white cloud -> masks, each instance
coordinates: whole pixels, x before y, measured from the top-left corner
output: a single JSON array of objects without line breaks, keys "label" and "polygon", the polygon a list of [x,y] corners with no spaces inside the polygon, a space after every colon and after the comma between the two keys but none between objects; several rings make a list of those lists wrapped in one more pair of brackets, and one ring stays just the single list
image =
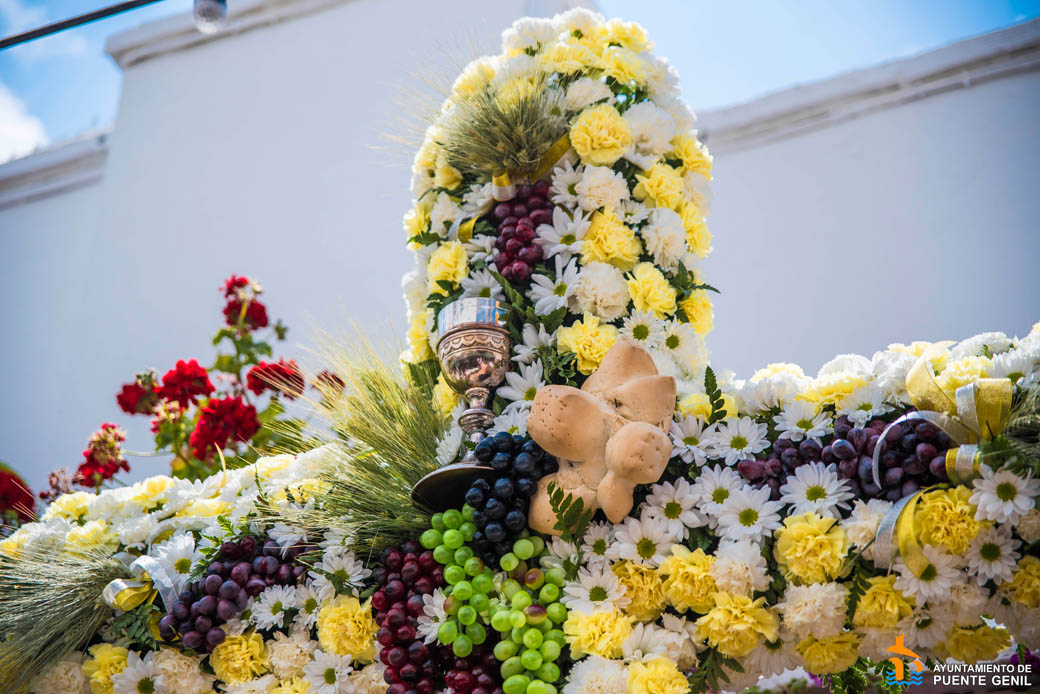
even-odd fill
[{"label": "white cloud", "polygon": [[[56,34],[33,40],[27,43],[8,49],[17,59],[30,63],[51,57],[82,54],[87,49],[87,42],[83,36],[67,30]],[[38,27],[60,18],[50,18],[43,7],[28,4],[20,0],[0,0],[0,24],[4,35],[11,35]]]},{"label": "white cloud", "polygon": [[47,144],[48,140],[42,121],[27,111],[24,103],[2,83],[0,83],[0,163],[29,154],[38,147]]}]

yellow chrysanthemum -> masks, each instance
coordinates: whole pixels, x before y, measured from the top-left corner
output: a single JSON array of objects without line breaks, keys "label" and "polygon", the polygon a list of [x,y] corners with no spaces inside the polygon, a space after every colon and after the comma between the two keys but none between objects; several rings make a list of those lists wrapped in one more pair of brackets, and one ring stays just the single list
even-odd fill
[{"label": "yellow chrysanthemum", "polygon": [[[706,420],[710,415],[712,410],[710,401],[704,393],[693,392],[682,398],[678,404],[678,410],[683,416],[694,415],[699,416]],[[733,395],[729,393],[722,394],[724,412],[727,419],[736,416],[738,410]]]},{"label": "yellow chrysanthemum", "polygon": [[713,306],[706,290],[695,290],[685,299],[679,302],[679,306],[685,314],[687,320],[701,336],[706,335],[712,331],[714,323],[714,317]]},{"label": "yellow chrysanthemum", "polygon": [[618,160],[631,144],[632,138],[629,125],[615,108],[607,103],[588,108],[580,114],[571,126],[570,137],[571,145],[585,163],[606,166],[611,166]]},{"label": "yellow chrysanthemum", "polygon": [[91,647],[89,653],[91,657],[82,664],[82,672],[88,678],[92,694],[113,694],[112,676],[122,672],[128,665],[128,648],[102,643]]},{"label": "yellow chrysanthemum", "polygon": [[88,505],[95,495],[85,492],[71,492],[59,496],[50,503],[42,517],[44,521],[54,518],[63,518],[73,521],[83,518],[88,513]]},{"label": "yellow chrysanthemum", "polygon": [[433,389],[433,402],[438,412],[445,418],[450,417],[458,403],[458,393],[451,388],[446,382],[443,373],[438,375],[437,381]]},{"label": "yellow chrysanthemum", "polygon": [[365,664],[371,662],[376,653],[374,640],[378,627],[372,615],[371,602],[361,603],[356,597],[341,595],[320,609],[317,622],[319,642],[324,650],[340,656],[351,655],[354,661]]},{"label": "yellow chrysanthemum", "polygon": [[840,672],[852,667],[858,658],[859,637],[853,632],[845,632],[839,635],[820,639],[810,636],[797,644],[796,649],[806,662],[807,669],[814,674],[820,675]]},{"label": "yellow chrysanthemum", "polygon": [[952,399],[958,387],[966,385],[986,376],[993,365],[992,360],[984,356],[969,356],[946,364],[936,378],[938,384]]},{"label": "yellow chrysanthemum", "polygon": [[620,613],[616,608],[609,611],[602,611],[590,615],[577,611],[570,611],[563,625],[566,640],[574,657],[578,658],[588,655],[595,655],[606,658],[619,658],[622,653],[622,645],[631,633],[631,619],[628,615]]},{"label": "yellow chrysanthemum", "polygon": [[637,262],[642,249],[641,243],[633,230],[624,224],[613,211],[602,210],[593,214],[589,227],[582,245],[582,263],[599,262],[609,263],[624,271],[632,269]]},{"label": "yellow chrysanthemum", "polygon": [[636,22],[627,22],[613,17],[600,27],[608,42],[618,44],[629,50],[636,52],[649,51],[653,49],[653,44],[648,35],[646,29]]},{"label": "yellow chrysanthemum", "polygon": [[900,620],[912,613],[913,609],[912,597],[909,602],[900,590],[894,589],[895,575],[871,577],[868,581],[870,586],[858,601],[852,622],[855,626],[883,629],[894,629]]},{"label": "yellow chrysanthemum", "polygon": [[827,581],[837,578],[850,545],[847,536],[835,519],[809,512],[804,514],[785,518],[782,527],[775,531],[776,543],[774,549],[774,555],[784,574],[798,583],[815,583]]},{"label": "yellow chrysanthemum", "polygon": [[658,657],[648,661],[638,661],[629,666],[628,672],[627,689],[628,694],[684,694],[689,691],[689,683],[686,677],[680,672],[676,663],[665,657]]},{"label": "yellow chrysanthemum", "polygon": [[624,609],[626,613],[638,621],[645,622],[654,620],[662,613],[666,605],[666,601],[661,573],[654,567],[640,565],[627,561],[620,561],[613,564],[611,568],[630,601],[629,605]]},{"label": "yellow chrysanthemum", "polygon": [[576,41],[567,40],[553,43],[538,55],[536,59],[540,68],[546,72],[553,72],[568,75],[581,71],[596,62],[596,56],[588,46]]},{"label": "yellow chrysanthemum", "polygon": [[947,637],[945,642],[939,646],[939,651],[959,661],[971,664],[981,661],[994,660],[1000,652],[1010,646],[1011,639],[1008,630],[1003,627],[993,627],[983,624],[975,627],[955,626]]},{"label": "yellow chrysanthemum", "polygon": [[688,201],[681,206],[679,213],[685,230],[687,243],[691,251],[699,258],[706,258],[712,251],[712,235],[709,229],[705,218],[696,205]]},{"label": "yellow chrysanthemum", "polygon": [[407,359],[412,363],[417,363],[436,358],[430,345],[427,329],[427,320],[429,316],[429,310],[418,312],[411,317],[409,329],[407,335],[410,351]]},{"label": "yellow chrysanthemum", "polygon": [[585,314],[583,318],[568,327],[560,328],[557,334],[557,346],[560,353],[575,353],[578,369],[583,374],[589,375],[597,368],[609,349],[614,345],[618,338],[618,329],[610,324],[601,324],[599,318],[591,314]]},{"label": "yellow chrysanthemum", "polygon": [[648,171],[636,174],[637,184],[633,190],[633,194],[636,199],[655,206],[675,210],[684,202],[682,177],[678,171],[664,162],[658,162]]},{"label": "yellow chrysanthemum", "polygon": [[450,283],[454,287],[458,286],[467,275],[468,265],[464,246],[459,241],[450,241],[440,245],[430,257],[427,268],[428,288],[431,293],[448,294],[447,290],[440,286],[438,282],[445,281]]},{"label": "yellow chrysanthemum", "polygon": [[966,552],[968,547],[985,523],[975,520],[976,508],[970,501],[972,491],[969,487],[960,486],[946,490],[930,492],[924,495],[917,505],[914,514],[914,523],[920,543],[945,547],[951,554],[960,555]]},{"label": "yellow chrysanthemum", "polygon": [[106,521],[102,520],[95,520],[72,528],[66,536],[66,545],[69,552],[84,553],[95,551],[113,553],[119,548],[119,538]]},{"label": "yellow chrysanthemum", "polygon": [[1010,593],[1013,600],[1030,608],[1040,608],[1040,559],[1032,556],[1024,556],[1019,560],[1017,568],[1010,581],[1003,584],[1002,588]]},{"label": "yellow chrysanthemum", "polygon": [[629,294],[637,311],[645,312],[650,311],[658,318],[665,318],[673,314],[676,309],[676,290],[672,287],[659,269],[649,262],[643,262],[636,265],[631,274],[626,278]]},{"label": "yellow chrysanthemum", "polygon": [[696,172],[711,181],[712,174],[713,159],[708,150],[698,139],[686,134],[679,134],[674,137],[672,141],[674,155],[682,161],[683,170]]},{"label": "yellow chrysanthemum", "polygon": [[646,65],[642,57],[627,48],[616,46],[607,46],[599,55],[597,66],[607,75],[623,85],[639,85],[646,82]]},{"label": "yellow chrysanthemum", "polygon": [[764,607],[765,599],[760,598],[753,600],[749,597],[722,592],[713,593],[714,606],[704,615],[696,620],[696,634],[698,639],[705,640],[725,655],[740,658],[747,655],[758,646],[762,638],[774,642],[778,635],[778,621],[776,616]]},{"label": "yellow chrysanthemum", "polygon": [[209,657],[209,663],[217,677],[227,684],[235,684],[248,681],[268,671],[269,664],[263,637],[256,632],[234,636],[227,636],[225,640],[213,650]]},{"label": "yellow chrysanthemum", "polygon": [[453,190],[461,184],[462,180],[461,172],[449,164],[446,156],[441,154],[438,158],[434,176],[434,185],[447,190]]},{"label": "yellow chrysanthemum", "polygon": [[669,604],[681,613],[690,610],[703,614],[709,611],[714,605],[713,595],[718,589],[710,572],[711,567],[715,560],[713,556],[707,555],[699,548],[692,552],[683,545],[672,545],[671,554],[660,567],[660,572],[665,578],[663,585],[664,594]]},{"label": "yellow chrysanthemum", "polygon": [[796,397],[822,406],[831,403],[837,407],[841,407],[846,397],[862,386],[866,385],[867,381],[865,377],[851,372],[834,372],[813,380],[812,384]]}]

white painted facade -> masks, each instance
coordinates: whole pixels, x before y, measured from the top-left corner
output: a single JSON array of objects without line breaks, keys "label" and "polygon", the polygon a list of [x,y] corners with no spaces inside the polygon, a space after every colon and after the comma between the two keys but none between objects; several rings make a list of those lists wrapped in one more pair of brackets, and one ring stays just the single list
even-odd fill
[{"label": "white painted facade", "polygon": [[[108,50],[126,71],[116,128],[0,167],[0,323],[6,332],[2,341],[0,455],[40,487],[55,466],[75,466],[88,435],[104,420],[127,426],[131,451],[148,442],[147,420],[119,414],[113,394],[138,371],[151,365],[163,371],[179,358],[213,359],[208,340],[221,321],[218,283],[233,272],[261,280],[271,314],[292,326],[286,355],[304,357],[318,325],[333,331],[353,317],[371,331],[389,336],[404,331],[399,276],[411,266],[399,220],[409,204],[407,157],[372,148],[401,128],[402,89],[430,59],[482,39],[489,43],[519,14],[551,14],[576,2],[535,1],[424,3],[417,0],[257,0],[239,3],[225,34],[202,37],[184,16],[152,23],[112,38]],[[911,58],[700,116],[716,160],[712,229],[716,247],[704,270],[722,290],[710,343],[715,365],[745,374],[768,361],[796,360],[812,371],[838,351],[870,352],[892,341],[962,336],[988,328],[1024,333],[1038,317],[1040,238],[1034,230],[1040,210],[1035,181],[1040,154],[1036,117],[1040,110],[1040,23],[1034,22]],[[138,459],[134,477],[163,471],[165,466]]]}]

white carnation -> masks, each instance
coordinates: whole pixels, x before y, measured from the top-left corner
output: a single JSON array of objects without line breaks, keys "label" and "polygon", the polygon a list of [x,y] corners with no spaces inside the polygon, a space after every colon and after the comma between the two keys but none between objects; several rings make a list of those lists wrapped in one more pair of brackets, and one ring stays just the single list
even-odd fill
[{"label": "white carnation", "polygon": [[818,378],[834,374],[851,374],[864,377],[869,376],[872,370],[871,361],[862,355],[854,354],[843,354],[835,357],[823,365],[818,372],[817,377]]},{"label": "white carnation", "polygon": [[679,94],[679,75],[673,66],[664,57],[650,56],[644,62],[647,73],[647,85],[650,95],[677,98]]},{"label": "white carnation", "polygon": [[502,35],[502,49],[506,54],[521,53],[528,49],[535,49],[555,39],[558,32],[552,20],[546,18],[522,17],[514,22],[512,26],[504,31]]},{"label": "white carnation", "polygon": [[185,655],[172,648],[161,648],[156,654],[154,662],[158,673],[164,677],[167,682],[176,683],[176,690],[183,694],[207,694],[212,691],[212,687],[215,677],[201,672],[199,659]]},{"label": "white carnation", "polygon": [[447,237],[449,229],[451,225],[459,215],[461,211],[458,205],[454,202],[450,196],[443,192],[438,195],[430,214],[431,224],[431,230],[442,237]]},{"label": "white carnation", "polygon": [[829,582],[802,586],[788,585],[783,601],[777,605],[777,610],[781,613],[784,624],[801,639],[811,636],[821,639],[838,635],[843,630],[846,619],[846,611],[847,589],[839,583]]},{"label": "white carnation", "polygon": [[552,21],[556,33],[570,33],[578,31],[587,36],[592,34],[605,20],[602,14],[581,7],[576,7],[555,16]]},{"label": "white carnation", "polygon": [[840,525],[852,543],[861,550],[865,559],[874,560],[874,540],[881,522],[884,516],[892,506],[891,502],[879,499],[873,499],[869,501],[856,500],[851,513],[849,517],[841,521]]},{"label": "white carnation", "polygon": [[950,360],[957,360],[973,356],[990,356],[1007,351],[1011,347],[1012,341],[1004,332],[985,332],[966,339],[951,348],[950,353]]},{"label": "white carnation", "polygon": [[567,90],[564,101],[566,108],[571,111],[582,111],[587,107],[598,102],[606,100],[613,102],[614,98],[611,90],[604,82],[586,77],[582,77],[571,84]]},{"label": "white carnation", "polygon": [[267,641],[266,645],[272,671],[281,680],[286,680],[301,674],[305,665],[311,660],[312,655],[318,646],[317,642],[310,639],[309,630],[294,629],[291,635],[287,635],[281,632],[276,632],[273,639]]},{"label": "white carnation", "polygon": [[654,263],[664,269],[673,271],[688,252],[685,229],[680,216],[673,210],[665,208],[655,208],[649,215],[648,222],[640,231],[647,251],[653,255]]},{"label": "white carnation", "polygon": [[671,141],[677,133],[676,119],[665,110],[648,101],[644,101],[634,105],[626,111],[624,117],[629,126],[632,136],[632,145],[636,152],[645,155],[662,155],[672,149]]},{"label": "white carnation", "polygon": [[673,96],[666,96],[658,95],[655,99],[656,104],[667,112],[674,120],[677,132],[688,132],[694,128],[696,117],[685,102]]},{"label": "white carnation", "polygon": [[88,681],[81,668],[83,658],[82,654],[75,654],[68,659],[60,661],[44,673],[33,680],[30,685],[29,690],[32,694],[90,694],[91,688]]},{"label": "white carnation", "polygon": [[685,195],[696,207],[701,214],[705,216],[710,215],[712,202],[712,195],[709,180],[703,175],[696,171],[690,170],[683,173],[683,190]]},{"label": "white carnation", "polygon": [[608,167],[600,166],[586,166],[583,171],[581,180],[575,187],[578,202],[582,209],[590,212],[601,208],[617,212],[621,202],[630,198],[630,194],[627,182],[622,174],[614,171]]},{"label": "white carnation", "polygon": [[594,314],[607,321],[612,321],[624,315],[630,298],[627,285],[620,270],[608,263],[592,262],[583,266],[580,282],[575,292],[574,297],[581,311]]}]

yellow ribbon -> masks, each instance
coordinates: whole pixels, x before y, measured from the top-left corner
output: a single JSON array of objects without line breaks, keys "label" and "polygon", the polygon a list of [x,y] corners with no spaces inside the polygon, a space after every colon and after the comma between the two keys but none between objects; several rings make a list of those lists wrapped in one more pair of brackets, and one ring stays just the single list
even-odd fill
[{"label": "yellow ribbon", "polygon": [[[561,159],[566,156],[571,147],[569,135],[564,133],[539,160],[529,175],[529,180],[538,180],[546,176]],[[516,194],[515,183],[521,180],[527,180],[528,176],[524,172],[516,171],[501,171],[492,176],[493,198],[499,202],[511,200]]]},{"label": "yellow ribbon", "polygon": [[172,581],[161,564],[154,558],[147,556],[135,557],[125,552],[115,555],[127,568],[132,578],[114,580],[108,583],[102,593],[102,598],[106,604],[115,609],[129,611],[146,602],[152,602],[157,595],[161,595],[164,604],[167,608],[176,601],[176,591]]}]

